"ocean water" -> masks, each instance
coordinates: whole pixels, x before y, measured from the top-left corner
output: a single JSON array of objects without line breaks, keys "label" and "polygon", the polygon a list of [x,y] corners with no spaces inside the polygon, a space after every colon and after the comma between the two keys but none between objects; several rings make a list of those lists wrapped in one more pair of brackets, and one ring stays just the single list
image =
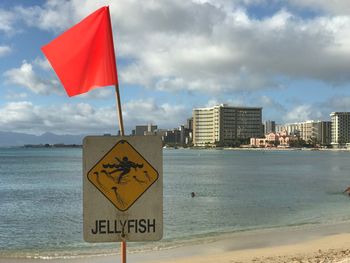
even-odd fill
[{"label": "ocean water", "polygon": [[[139,243],[129,243],[131,251],[166,248],[226,233],[259,229],[350,222],[350,198],[341,192],[350,184],[350,152],[322,151],[260,151],[164,149],[164,238],[161,242]],[[2,148],[0,152],[0,257],[39,257],[44,258],[116,253],[118,249],[118,244],[89,244],[84,242],[82,236],[82,150],[74,148],[37,149],[15,148]],[[195,192],[197,197],[191,198],[191,192]]]}]

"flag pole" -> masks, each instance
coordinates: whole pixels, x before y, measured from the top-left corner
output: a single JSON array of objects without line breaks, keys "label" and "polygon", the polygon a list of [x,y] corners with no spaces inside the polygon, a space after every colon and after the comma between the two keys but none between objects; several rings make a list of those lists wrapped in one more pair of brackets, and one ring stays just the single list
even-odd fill
[{"label": "flag pole", "polygon": [[116,85],[115,83],[116,98],[117,108],[119,120],[119,124],[120,134],[122,136],[126,135],[124,133],[124,129],[122,113],[121,103],[120,96],[119,87],[118,82]]},{"label": "flag pole", "polygon": [[[119,123],[120,135],[123,136],[125,135],[124,130],[123,120],[122,113],[121,101],[120,97],[119,86],[117,82],[115,85],[116,98],[118,117]],[[124,240],[122,240],[120,244],[121,252],[121,263],[126,263],[126,241]]]},{"label": "flag pole", "polygon": [[124,241],[121,241],[121,263],[126,263],[126,241],[122,240]]}]

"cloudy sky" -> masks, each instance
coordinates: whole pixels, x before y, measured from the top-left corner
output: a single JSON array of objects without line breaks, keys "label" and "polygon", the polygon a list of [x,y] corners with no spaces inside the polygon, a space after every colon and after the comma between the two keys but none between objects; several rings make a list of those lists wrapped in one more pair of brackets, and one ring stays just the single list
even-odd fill
[{"label": "cloudy sky", "polygon": [[41,47],[97,9],[105,5],[110,6],[124,119],[127,134],[137,124],[153,123],[162,128],[172,128],[186,122],[194,107],[204,107],[224,103],[236,106],[254,106],[263,107],[263,120],[274,120],[278,123],[295,122],[313,119],[328,120],[331,111],[350,111],[350,2],[346,0],[185,0],[103,0],[97,1],[69,0],[1,0],[0,8],[0,131],[12,131],[39,134],[47,131],[62,134],[115,133],[118,128],[113,87],[100,88],[86,94],[69,98],[41,52]]}]

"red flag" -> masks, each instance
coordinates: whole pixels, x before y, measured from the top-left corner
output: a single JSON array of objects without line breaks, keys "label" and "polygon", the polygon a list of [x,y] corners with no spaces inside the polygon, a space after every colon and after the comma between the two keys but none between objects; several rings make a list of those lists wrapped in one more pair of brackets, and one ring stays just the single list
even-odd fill
[{"label": "red flag", "polygon": [[93,13],[46,45],[41,48],[43,52],[51,64],[57,75],[61,81],[68,95],[72,96],[84,93],[94,88],[118,84],[111,23],[110,18],[109,7],[105,6],[97,10]]}]

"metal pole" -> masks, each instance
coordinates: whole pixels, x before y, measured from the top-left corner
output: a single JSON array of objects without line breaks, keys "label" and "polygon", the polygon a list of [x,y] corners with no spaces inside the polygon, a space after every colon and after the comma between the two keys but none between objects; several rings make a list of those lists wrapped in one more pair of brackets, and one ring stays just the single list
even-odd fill
[{"label": "metal pole", "polygon": [[[123,136],[125,135],[124,130],[123,120],[122,113],[121,102],[120,98],[119,87],[118,82],[115,86],[116,96],[116,100],[118,113],[119,121],[120,135]],[[121,250],[121,263],[126,263],[126,241],[122,240],[120,244]]]},{"label": "metal pole", "polygon": [[121,241],[121,263],[126,263],[126,241],[122,240],[124,241]]}]

